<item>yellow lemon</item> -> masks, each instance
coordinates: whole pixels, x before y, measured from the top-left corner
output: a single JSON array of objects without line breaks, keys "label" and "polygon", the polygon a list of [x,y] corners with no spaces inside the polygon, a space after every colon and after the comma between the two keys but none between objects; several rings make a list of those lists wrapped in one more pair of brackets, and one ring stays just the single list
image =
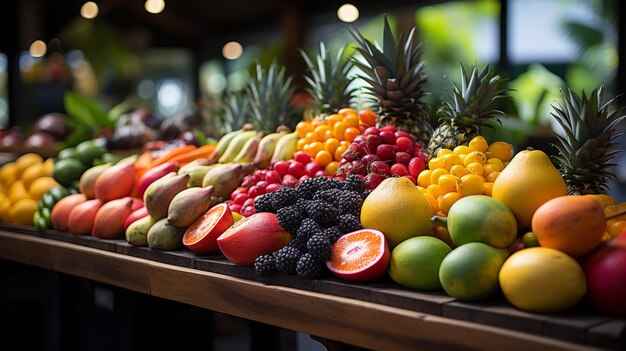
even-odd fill
[{"label": "yellow lemon", "polygon": [[0,220],[4,222],[12,222],[12,219],[10,215],[9,211],[11,207],[11,202],[9,198],[5,195],[5,196],[0,198]]},{"label": "yellow lemon", "polygon": [[10,211],[10,215],[14,223],[18,224],[27,225],[32,225],[32,219],[34,214],[37,210],[38,205],[36,201],[31,199],[21,199],[12,205]]},{"label": "yellow lemon", "polygon": [[17,180],[10,186],[9,191],[9,197],[11,201],[13,204],[22,199],[26,199],[30,198],[30,196],[22,181],[21,180]]},{"label": "yellow lemon", "polygon": [[468,146],[471,150],[476,151],[483,153],[488,150],[488,144],[485,138],[481,136],[476,136],[478,137],[475,137],[470,141]]},{"label": "yellow lemon", "polygon": [[35,180],[32,184],[29,189],[29,193],[31,198],[37,201],[41,199],[44,194],[54,187],[60,187],[61,185],[56,182],[53,177],[42,177]]},{"label": "yellow lemon", "polygon": [[29,167],[35,164],[43,162],[43,158],[39,155],[34,153],[28,153],[19,157],[15,162],[16,165],[18,169],[18,174],[20,174]]},{"label": "yellow lemon", "polygon": [[511,160],[512,154],[513,149],[511,144],[504,142],[499,141],[493,143],[488,147],[486,152],[488,157],[492,158],[493,157],[500,159],[503,163]]},{"label": "yellow lemon", "polygon": [[44,170],[44,175],[47,176],[52,176],[52,175],[54,168],[54,161],[52,158],[48,158],[43,164]]},{"label": "yellow lemon", "polygon": [[7,188],[17,180],[18,176],[18,168],[16,164],[14,163],[10,163],[3,165],[0,169],[0,180],[6,188]]},{"label": "yellow lemon", "polygon": [[21,179],[25,187],[28,189],[32,183],[34,181],[39,178],[46,176],[46,171],[43,163],[36,163],[27,168],[21,175]]}]

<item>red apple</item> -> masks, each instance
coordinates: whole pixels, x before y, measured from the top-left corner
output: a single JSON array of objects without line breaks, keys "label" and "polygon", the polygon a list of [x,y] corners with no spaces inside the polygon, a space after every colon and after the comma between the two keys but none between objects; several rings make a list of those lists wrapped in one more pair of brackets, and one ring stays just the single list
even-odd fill
[{"label": "red apple", "polygon": [[582,266],[587,278],[588,292],[588,298],[592,305],[603,312],[623,317],[626,317],[626,239],[619,238],[615,238],[602,243],[588,255],[583,259]]},{"label": "red apple", "polygon": [[234,219],[232,213],[227,204],[221,203],[212,207],[193,223],[185,232],[182,240],[184,245],[189,249],[194,252],[203,254],[216,253],[219,249],[217,241],[218,237],[231,227],[234,223]]},{"label": "red apple", "polygon": [[217,243],[221,251],[231,263],[241,266],[252,266],[257,257],[265,254],[269,254],[278,250],[286,245],[291,241],[292,237],[279,226],[275,213],[261,212],[240,220],[231,227],[217,239]]}]

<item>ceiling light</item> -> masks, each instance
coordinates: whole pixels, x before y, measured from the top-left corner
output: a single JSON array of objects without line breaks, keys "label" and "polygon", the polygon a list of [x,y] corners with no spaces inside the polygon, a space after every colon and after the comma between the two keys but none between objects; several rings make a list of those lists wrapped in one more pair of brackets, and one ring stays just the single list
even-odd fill
[{"label": "ceiling light", "polygon": [[359,17],[359,12],[357,8],[353,5],[351,4],[344,4],[338,9],[337,14],[338,18],[342,21],[348,23],[350,23],[356,21]]},{"label": "ceiling light", "polygon": [[165,6],[165,4],[164,0],[147,0],[145,3],[145,8],[149,13],[156,14],[160,13],[164,10]]},{"label": "ceiling light", "polygon": [[238,58],[242,55],[243,51],[243,48],[241,44],[235,41],[232,41],[225,44],[222,50],[222,53],[225,58],[230,60],[234,60]]},{"label": "ceiling light", "polygon": [[45,55],[46,54],[47,48],[46,43],[41,40],[36,40],[30,45],[29,52],[32,57],[41,57]]},{"label": "ceiling light", "polygon": [[85,18],[86,19],[91,19],[95,18],[98,14],[99,10],[98,5],[94,2],[90,1],[82,5],[80,12],[81,16]]}]

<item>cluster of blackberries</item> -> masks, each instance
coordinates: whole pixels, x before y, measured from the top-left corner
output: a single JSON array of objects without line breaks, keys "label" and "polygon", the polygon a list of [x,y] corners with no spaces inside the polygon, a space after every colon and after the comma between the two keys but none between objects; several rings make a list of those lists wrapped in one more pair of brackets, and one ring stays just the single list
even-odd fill
[{"label": "cluster of blackberries", "polygon": [[262,256],[257,259],[254,265],[256,273],[260,276],[269,276],[279,272],[297,275],[304,278],[313,278],[318,277],[324,272],[324,263],[330,259],[332,252],[332,244],[338,240],[343,234],[361,229],[360,216],[361,207],[365,198],[370,193],[365,190],[362,179],[356,175],[351,175],[344,181],[322,177],[306,179],[295,188],[284,187],[273,193],[266,194],[254,200],[256,212],[271,212],[276,214],[279,223],[282,228],[294,237],[289,245],[272,254]]}]

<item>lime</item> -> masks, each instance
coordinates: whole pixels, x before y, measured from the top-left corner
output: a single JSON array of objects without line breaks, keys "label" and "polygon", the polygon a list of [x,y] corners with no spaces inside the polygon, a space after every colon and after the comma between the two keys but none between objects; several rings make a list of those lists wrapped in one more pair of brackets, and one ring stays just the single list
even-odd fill
[{"label": "lime", "polygon": [[76,146],[77,159],[86,165],[91,165],[94,160],[103,156],[107,151],[105,147],[96,145],[92,140],[88,140],[83,142]]},{"label": "lime", "polygon": [[51,216],[51,210],[52,209],[48,208],[43,207],[45,208],[41,208],[36,212],[40,213],[41,218],[43,219],[46,224],[46,227],[52,227]]},{"label": "lime", "polygon": [[436,238],[429,236],[419,236],[410,238],[402,242],[392,251],[389,269],[389,276],[396,282],[404,286],[417,289],[428,290],[437,290],[441,288],[438,274],[441,263],[444,259],[451,251],[450,247],[444,242]]},{"label": "lime", "polygon": [[499,290],[498,275],[501,268],[508,255],[508,251],[501,249],[497,249],[484,243],[476,242],[472,242],[458,247],[449,254],[442,262],[439,272],[439,278],[444,289],[448,295],[459,300],[474,301],[483,300],[495,294]]},{"label": "lime", "polygon": [[42,208],[48,208],[52,209],[56,203],[57,202],[54,198],[50,193],[46,193],[42,196],[41,201],[43,202],[43,206],[39,207]]},{"label": "lime", "polygon": [[52,188],[48,191],[55,201],[56,202],[60,200],[62,198],[69,195],[70,194],[66,187],[55,187],[53,188]]},{"label": "lime", "polygon": [[59,152],[57,156],[57,157],[59,160],[71,158],[75,160],[78,156],[75,148],[69,147],[71,148],[66,148],[60,151]]},{"label": "lime", "polygon": [[33,224],[37,230],[43,230],[47,229],[47,224],[44,218],[42,217],[40,212],[38,211],[36,211],[33,215]]},{"label": "lime", "polygon": [[540,246],[536,236],[533,232],[528,232],[523,235],[522,240],[524,247],[528,248],[531,247],[536,247]]},{"label": "lime", "polygon": [[84,164],[75,159],[69,158],[60,160],[56,163],[53,172],[53,176],[56,181],[60,184],[64,186],[68,186],[79,179],[82,174],[87,168]]}]

